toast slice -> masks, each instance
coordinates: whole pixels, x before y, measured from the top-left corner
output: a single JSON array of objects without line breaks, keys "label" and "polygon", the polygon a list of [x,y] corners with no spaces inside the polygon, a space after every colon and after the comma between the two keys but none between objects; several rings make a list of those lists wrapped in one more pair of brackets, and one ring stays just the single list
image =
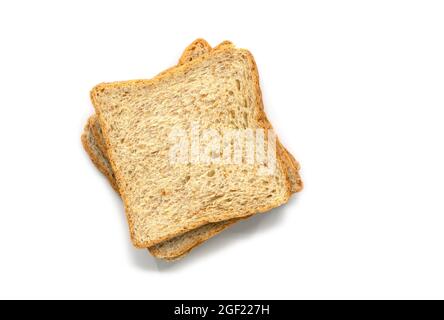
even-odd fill
[{"label": "toast slice", "polygon": [[[159,195],[143,189],[141,194],[134,194],[131,184],[143,182],[138,176],[134,176],[132,170],[125,171],[125,167],[121,164],[123,151],[126,146],[123,142],[124,138],[118,141],[119,137],[124,134],[123,128],[129,129],[129,122],[123,122],[115,117],[113,102],[118,101],[122,102],[121,112],[129,112],[133,117],[135,108],[127,108],[123,102],[131,104],[135,101],[121,98],[137,92],[137,97],[141,98],[141,91],[145,91],[145,87],[153,88],[164,94],[168,94],[162,85],[158,85],[163,81],[170,81],[169,86],[177,85],[177,78],[184,82],[184,74],[188,72],[208,76],[208,66],[207,59],[199,59],[198,63],[193,63],[193,68],[175,68],[151,81],[139,81],[97,86],[92,93],[92,98],[97,110],[101,113],[102,123],[106,129],[114,131],[111,138],[104,134],[108,147],[111,147],[111,160],[115,156],[117,160],[115,166],[125,184],[123,196],[130,199],[125,201],[132,237],[135,244],[140,247],[150,246],[204,224],[234,218],[247,216],[258,211],[263,211],[287,201],[291,189],[285,189],[284,168],[284,162],[294,167],[296,173],[293,177],[296,182],[298,165],[292,157],[285,152],[278,152],[278,174],[275,179],[281,183],[275,184],[274,194],[269,195],[273,202],[262,199],[262,207],[251,205],[243,211],[241,205],[232,199],[227,199],[234,202],[229,206],[225,206],[226,214],[220,214],[214,209],[213,202],[209,207],[202,207],[193,202],[194,207],[188,208],[188,216],[178,223],[173,219],[178,217],[172,211],[172,216],[161,215],[150,205],[138,207],[133,199],[141,196],[145,199],[159,199]],[[220,63],[237,55],[237,63],[243,59],[243,66],[238,71],[250,72],[249,79],[245,80],[247,86],[250,79],[249,98],[253,100],[256,107],[255,111],[244,115],[266,129],[271,128],[264,115],[259,115],[262,111],[255,64],[251,55],[246,51],[230,48],[215,50],[218,54],[211,54],[211,58]],[[137,156],[133,157],[130,154],[129,161],[124,165],[129,165],[143,175],[146,170],[141,169],[136,162]],[[156,230],[146,218],[157,220],[163,228]],[[175,116],[173,109],[169,108],[163,117]],[[168,194],[164,189],[158,189],[162,205],[162,198]],[[139,132],[132,143],[140,142],[142,137]],[[197,173],[202,171],[202,166],[197,166],[197,172],[192,171],[193,179]],[[150,119],[146,119],[145,125],[154,126]],[[239,213],[230,212],[236,205],[239,209]],[[145,174],[142,179],[150,180],[150,175]],[[165,179],[169,175],[163,172],[161,178]],[[123,126],[115,132],[115,125]],[[162,113],[162,109],[157,108],[155,112]],[[201,196],[205,199],[209,195],[205,193]],[[167,206],[163,210],[175,209]],[[148,95],[147,99],[157,100]],[[233,172],[229,172],[229,176],[234,177]],[[173,220],[175,225],[167,225]],[[157,137],[157,142],[161,142],[161,138]],[[218,107],[219,111],[227,111]],[[107,91],[108,90],[112,93],[110,97]],[[255,189],[252,184],[249,189]],[[173,168],[178,174],[177,168]],[[297,190],[300,186],[292,189]],[[179,194],[184,190],[179,190]],[[223,59],[218,61],[216,58]]]}]

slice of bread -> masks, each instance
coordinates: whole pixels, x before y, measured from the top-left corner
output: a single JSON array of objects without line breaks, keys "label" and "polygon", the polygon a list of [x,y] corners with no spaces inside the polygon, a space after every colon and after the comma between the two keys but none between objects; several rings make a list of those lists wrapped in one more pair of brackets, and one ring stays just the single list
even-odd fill
[{"label": "slice of bread", "polygon": [[[124,143],[125,130],[131,131],[130,125],[136,124],[131,122],[137,112],[150,111],[139,107],[142,102],[161,102],[150,94],[144,95],[147,88],[168,97],[172,103],[183,102],[172,96],[168,87],[176,87],[187,81],[188,73],[212,78],[208,71],[211,66],[208,62],[224,64],[234,58],[234,63],[227,65],[231,72],[245,72],[249,78],[241,78],[248,90],[243,92],[254,104],[253,112],[245,112],[244,116],[253,122],[258,127],[271,128],[263,113],[254,60],[247,51],[229,48],[220,48],[205,59],[197,59],[197,63],[190,63],[191,67],[181,67],[173,69],[151,81],[133,81],[115,84],[102,85],[95,88],[92,93],[93,101],[101,116],[101,123],[104,128],[108,148],[118,176],[123,184],[123,191],[132,237],[136,246],[143,247],[153,245],[209,222],[216,222],[238,217],[242,217],[274,207],[286,201],[291,190],[286,181],[285,165],[292,167],[295,172],[292,182],[299,183],[297,173],[298,166],[294,159],[278,146],[278,173],[275,178],[278,183],[274,183],[274,179],[268,179],[268,183],[276,188],[269,190],[263,190],[254,185],[254,177],[247,190],[240,192],[242,197],[258,191],[258,201],[245,207],[239,201],[240,197],[229,199],[230,193],[203,206],[197,202],[206,199],[218,190],[211,186],[209,192],[203,192],[199,196],[187,209],[185,214],[181,216],[175,212],[176,208],[172,202],[183,196],[189,196],[190,188],[185,187],[172,195],[159,186],[156,191],[143,189],[144,181],[151,181],[156,174],[139,161],[139,157],[150,157],[145,151],[157,153],[163,151],[154,149],[155,145],[149,145],[147,149],[140,152],[134,151],[135,155],[124,153],[135,143],[141,143],[145,136],[140,132],[133,132],[130,143]],[[168,122],[170,117],[178,117],[171,106],[165,110],[154,103],[150,109],[154,108],[156,113],[161,114],[155,121]],[[177,179],[170,180],[172,176],[162,171],[162,164],[154,159],[153,164],[162,172],[157,178],[163,179],[163,186],[178,185]],[[202,182],[213,179],[202,179],[200,175],[208,167],[195,166],[190,174],[195,179]],[[145,202],[141,207],[135,199],[152,200],[160,200],[161,212],[166,214],[159,214],[158,208]],[[155,124],[149,116],[144,120],[144,126],[156,128]],[[239,181],[233,171],[228,170],[229,179],[221,179],[225,181]],[[120,113],[129,113],[130,117],[123,117],[119,120],[115,112],[116,106]],[[171,124],[166,122],[166,127],[157,128],[164,133],[167,128],[171,129]],[[186,170],[173,168],[179,176]],[[228,113],[227,109],[219,105],[218,111]],[[222,204],[220,198],[232,202],[230,205]],[[162,136],[156,136],[157,142],[162,145]],[[265,191],[272,191],[268,198],[264,198]],[[244,178],[252,176],[247,169]],[[184,84],[192,87],[196,83],[189,82]],[[134,184],[138,186],[139,191],[134,192]],[[193,111],[193,106],[188,105],[188,111]],[[219,94],[217,86],[211,89]],[[220,96],[221,101],[226,97],[225,93]],[[227,85],[222,80],[218,85]],[[218,82],[213,73],[212,80]],[[134,100],[125,98],[131,95]],[[119,101],[120,108],[114,104]],[[300,189],[300,185],[292,190]],[[202,120],[198,115],[195,119]],[[240,179],[243,183],[248,184],[244,180]],[[167,83],[166,88],[163,82]],[[141,185],[143,190],[139,190]]]}]

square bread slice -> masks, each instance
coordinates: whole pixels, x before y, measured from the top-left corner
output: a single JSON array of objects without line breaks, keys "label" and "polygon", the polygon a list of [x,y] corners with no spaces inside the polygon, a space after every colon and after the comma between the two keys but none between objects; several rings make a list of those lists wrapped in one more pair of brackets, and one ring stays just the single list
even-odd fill
[{"label": "square bread slice", "polygon": [[[285,162],[297,164],[290,155],[279,151],[276,171],[274,177],[258,177],[256,168],[241,164],[234,168],[229,166],[193,165],[189,167],[168,165],[168,151],[170,147],[166,138],[178,123],[187,128],[193,120],[204,126],[217,123],[217,129],[230,128],[234,122],[229,116],[234,114],[236,121],[243,119],[254,128],[271,128],[263,112],[256,65],[250,53],[245,50],[230,48],[220,48],[204,58],[199,58],[186,65],[172,69],[152,80],[133,81],[100,85],[93,89],[91,97],[99,117],[110,159],[117,178],[125,205],[133,242],[138,247],[149,247],[209,223],[244,217],[273,208],[287,201],[292,189],[285,171]],[[242,106],[246,107],[244,111],[240,111]]]}]

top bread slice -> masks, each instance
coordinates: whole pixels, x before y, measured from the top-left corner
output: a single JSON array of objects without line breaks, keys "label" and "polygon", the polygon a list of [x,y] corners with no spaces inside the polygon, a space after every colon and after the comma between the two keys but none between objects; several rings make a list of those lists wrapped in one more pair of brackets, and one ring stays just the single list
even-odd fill
[{"label": "top bread slice", "polygon": [[[133,242],[138,247],[149,247],[208,223],[243,217],[270,209],[288,201],[291,188],[284,166],[285,161],[292,161],[282,152],[278,152],[277,166],[274,177],[257,176],[258,168],[240,164],[235,167],[210,165],[172,166],[168,163],[168,151],[170,146],[166,138],[175,125],[186,127],[194,120],[204,126],[217,123],[216,130],[240,126],[240,118],[245,120],[249,127],[272,129],[264,114],[255,62],[249,51],[227,47],[221,47],[203,58],[199,58],[183,66],[174,68],[152,80],[132,81],[98,85],[91,93],[92,101],[98,113],[109,156],[125,205]],[[234,114],[234,119],[229,118]]]}]

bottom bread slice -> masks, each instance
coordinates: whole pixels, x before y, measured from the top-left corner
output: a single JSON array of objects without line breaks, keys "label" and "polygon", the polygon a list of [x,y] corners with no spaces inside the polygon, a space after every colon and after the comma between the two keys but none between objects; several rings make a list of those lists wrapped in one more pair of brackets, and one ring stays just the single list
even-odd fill
[{"label": "bottom bread slice", "polygon": [[[149,251],[157,258],[168,260],[176,260],[183,257],[195,247],[212,237],[218,234],[226,228],[240,220],[239,218],[215,223],[211,223],[190,231],[149,248]],[[93,162],[102,173],[107,177],[114,189],[118,192],[118,188],[114,174],[110,163],[107,157],[106,150],[101,131],[100,125],[96,116],[92,116],[89,120],[82,137],[82,141],[85,149]],[[299,170],[299,165],[293,157],[280,143],[277,147],[282,150],[283,160],[287,169],[288,178],[290,182],[292,193],[302,190],[302,182],[298,172]],[[186,48],[180,60],[180,64],[186,63],[199,56],[208,53],[212,50],[206,41],[202,39],[198,39]],[[224,42],[218,46],[226,45],[233,45],[229,42]]]}]

